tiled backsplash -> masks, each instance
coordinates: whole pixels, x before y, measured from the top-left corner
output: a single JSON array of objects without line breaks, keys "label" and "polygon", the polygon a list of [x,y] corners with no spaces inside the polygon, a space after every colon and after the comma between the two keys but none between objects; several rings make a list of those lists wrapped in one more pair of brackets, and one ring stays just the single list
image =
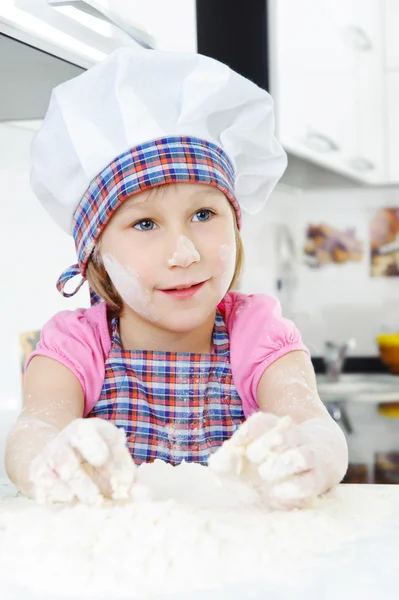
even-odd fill
[{"label": "tiled backsplash", "polygon": [[[354,336],[358,345],[352,354],[366,356],[379,355],[374,336],[385,327],[399,327],[399,277],[371,277],[369,254],[369,223],[378,208],[399,205],[399,190],[395,188],[379,189],[363,188],[359,189],[314,191],[307,193],[289,195],[278,191],[274,192],[267,206],[261,215],[244,219],[243,234],[247,260],[242,285],[243,291],[256,291],[268,293],[277,293],[277,281],[281,276],[275,242],[279,226],[284,223],[292,234],[296,250],[296,257],[292,271],[294,277],[292,295],[286,293],[283,282],[281,297],[285,315],[293,319],[301,331],[305,342],[314,356],[322,355],[324,341],[328,339],[341,343]],[[328,264],[319,268],[312,268],[305,264],[304,246],[307,228],[310,223],[327,223],[341,231],[352,226],[356,231],[356,235],[364,244],[363,258],[358,262],[349,262],[345,264]]]}]

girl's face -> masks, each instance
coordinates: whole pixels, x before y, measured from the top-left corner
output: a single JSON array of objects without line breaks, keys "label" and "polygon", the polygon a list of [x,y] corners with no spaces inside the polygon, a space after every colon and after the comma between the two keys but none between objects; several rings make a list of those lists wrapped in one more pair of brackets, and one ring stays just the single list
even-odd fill
[{"label": "girl's face", "polygon": [[125,201],[112,218],[102,234],[100,252],[106,269],[116,289],[123,299],[125,310],[130,310],[164,329],[177,332],[189,331],[199,326],[207,320],[227,291],[231,283],[235,269],[236,253],[234,222],[235,217],[229,202],[222,192],[206,184],[180,184],[167,185],[140,193]]}]

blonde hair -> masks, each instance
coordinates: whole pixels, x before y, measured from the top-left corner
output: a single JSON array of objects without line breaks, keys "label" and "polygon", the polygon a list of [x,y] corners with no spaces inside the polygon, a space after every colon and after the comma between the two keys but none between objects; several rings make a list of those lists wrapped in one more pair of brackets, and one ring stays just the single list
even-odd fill
[{"label": "blonde hair", "polygon": [[[91,256],[87,264],[86,273],[86,277],[93,291],[106,302],[107,306],[112,313],[119,314],[123,311],[123,301],[120,295],[115,288],[105,268],[97,245],[93,251]],[[234,229],[236,245],[236,257],[235,268],[232,280],[228,289],[228,291],[238,287],[241,274],[244,262],[244,252],[242,240],[237,224],[234,209],[232,208],[234,215]]]}]

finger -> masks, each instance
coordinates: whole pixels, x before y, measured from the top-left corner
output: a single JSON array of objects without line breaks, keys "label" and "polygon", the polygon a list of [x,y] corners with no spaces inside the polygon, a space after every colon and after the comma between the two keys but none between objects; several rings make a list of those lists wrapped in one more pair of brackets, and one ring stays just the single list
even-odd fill
[{"label": "finger", "polygon": [[283,417],[277,421],[276,425],[272,428],[267,430],[253,441],[247,445],[246,452],[246,456],[251,463],[260,464],[268,459],[270,452],[283,452],[290,448],[294,448],[304,444],[304,439],[299,427],[293,423],[290,417]]},{"label": "finger", "polygon": [[212,454],[210,456],[208,460],[208,466],[214,473],[223,474],[231,473],[240,474],[242,468],[243,458],[245,454],[245,450],[243,446],[237,446],[233,444],[231,439],[225,442],[224,442],[222,446]]},{"label": "finger", "polygon": [[290,510],[296,508],[304,508],[311,505],[320,493],[320,488],[315,471],[312,470],[292,477],[283,482],[269,488],[268,493],[268,503],[270,507],[279,510]]},{"label": "finger", "polygon": [[30,479],[33,484],[33,491],[35,500],[40,504],[55,502],[69,502],[74,499],[74,495],[70,488],[64,483],[60,479],[58,475],[46,462],[42,455],[41,455],[33,461],[30,471]]},{"label": "finger", "polygon": [[262,480],[269,482],[275,482],[313,469],[315,465],[315,459],[313,451],[307,446],[301,446],[303,447],[290,449],[281,453],[271,453],[265,462],[260,464],[258,468],[258,472]]},{"label": "finger", "polygon": [[129,498],[132,486],[135,480],[137,467],[134,463],[126,443],[126,435],[124,430],[104,421],[99,426],[99,433],[103,438],[109,449],[109,457],[106,463],[102,468],[97,470],[102,476],[108,478],[112,491],[112,497],[115,499],[125,499]]},{"label": "finger", "polygon": [[58,447],[54,449],[51,455],[47,460],[50,467],[56,472],[63,483],[67,485],[77,499],[84,503],[91,504],[96,504],[102,501],[102,496],[98,487],[82,467],[81,458],[71,446]]},{"label": "finger", "polygon": [[231,439],[236,445],[246,445],[268,431],[274,428],[279,423],[279,419],[276,415],[259,411],[251,415],[237,430],[233,435]]},{"label": "finger", "polygon": [[80,419],[74,423],[74,428],[68,431],[65,430],[65,436],[68,438],[70,446],[75,449],[82,457],[85,461],[95,467],[100,467],[106,463],[110,454],[108,446],[103,437],[98,429],[98,425],[89,419]]},{"label": "finger", "polygon": [[248,445],[245,450],[245,455],[248,460],[254,464],[259,465],[269,460],[276,449],[282,450],[285,446],[284,442],[284,438],[282,433],[273,429],[273,430],[267,432]]},{"label": "finger", "polygon": [[102,467],[94,467],[86,462],[82,462],[82,468],[99,489],[102,496],[105,498],[112,499],[112,489],[110,481],[110,476],[108,468],[106,466]]}]

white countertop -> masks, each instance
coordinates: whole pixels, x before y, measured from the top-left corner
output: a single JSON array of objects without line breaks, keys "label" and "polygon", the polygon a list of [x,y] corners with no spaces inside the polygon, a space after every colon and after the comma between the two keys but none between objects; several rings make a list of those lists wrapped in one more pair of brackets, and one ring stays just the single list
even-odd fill
[{"label": "white countertop", "polygon": [[[275,583],[266,572],[264,581],[246,585],[237,584],[213,591],[203,591],[165,596],[157,596],[157,600],[220,600],[225,598],[231,600],[353,600],[358,598],[362,600],[399,600],[399,578],[397,571],[399,564],[399,486],[367,486],[341,485],[334,491],[338,504],[344,505],[350,497],[350,507],[357,506],[364,510],[363,517],[365,527],[375,523],[374,531],[365,537],[360,536],[346,542],[342,548],[331,550],[328,539],[325,540],[325,553],[321,556],[317,568],[306,569],[294,577],[288,568],[286,581]],[[10,514],[14,511],[21,511],[28,501],[31,508],[35,505],[25,499],[15,497],[15,489],[5,480],[0,480],[0,513],[3,512],[3,526],[0,530],[0,568],[2,552],[6,551],[1,542],[4,532],[4,511]],[[50,600],[49,595],[37,594],[15,587],[6,587],[6,582],[2,578],[0,596],[3,600]],[[63,596],[64,600],[83,600],[78,597]],[[369,512],[363,509],[365,505],[370,507]],[[115,596],[103,600],[117,600]],[[51,600],[61,597],[53,594]],[[22,572],[18,577],[22,584]],[[27,540],[31,533],[27,531]],[[21,547],[21,552],[27,551]]]},{"label": "white countertop", "polygon": [[317,375],[317,385],[320,397],[324,402],[341,401],[375,403],[399,403],[399,376],[391,374],[365,373],[357,373],[353,374],[342,374],[339,378],[337,382],[329,382],[325,375]]}]

